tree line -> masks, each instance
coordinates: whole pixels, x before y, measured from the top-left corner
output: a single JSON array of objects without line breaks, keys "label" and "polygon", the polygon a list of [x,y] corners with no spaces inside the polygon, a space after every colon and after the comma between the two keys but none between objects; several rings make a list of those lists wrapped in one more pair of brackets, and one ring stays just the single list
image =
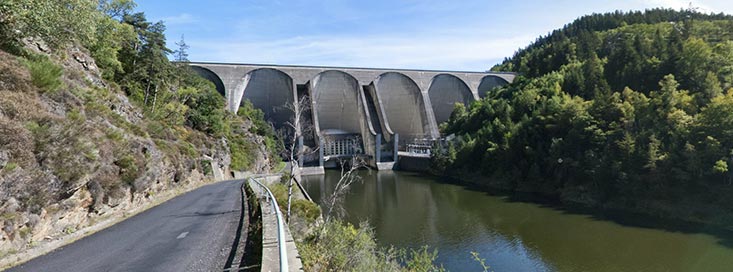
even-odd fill
[{"label": "tree line", "polygon": [[664,217],[733,226],[732,177],[730,169],[733,158],[733,36],[733,17],[722,14],[704,14],[689,10],[654,9],[643,12],[618,12],[585,16],[543,37],[493,68],[497,71],[514,71],[520,74],[513,83],[490,91],[486,97],[467,106],[457,105],[448,122],[441,125],[442,134],[455,134],[457,139],[432,158],[438,174],[461,176],[483,185],[519,192],[532,192],[550,196],[565,202],[581,203],[587,206],[628,210]]}]

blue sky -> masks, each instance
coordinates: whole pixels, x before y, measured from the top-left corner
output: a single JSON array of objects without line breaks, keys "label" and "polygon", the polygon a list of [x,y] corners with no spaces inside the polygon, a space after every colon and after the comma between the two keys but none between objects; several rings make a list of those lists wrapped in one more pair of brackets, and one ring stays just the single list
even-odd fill
[{"label": "blue sky", "polygon": [[[641,10],[655,7],[686,8],[690,6],[690,0],[647,0],[587,1],[566,0],[520,1],[471,0],[467,1],[389,0],[344,1],[330,0],[313,1],[255,0],[228,1],[218,0],[180,0],[176,1],[138,0],[136,11],[145,12],[149,20],[166,22],[169,48],[173,48],[182,35],[190,46],[188,58],[192,61],[332,66],[484,71],[537,38],[583,15],[618,10]],[[692,1],[692,5],[706,12],[733,14],[733,1]]]}]

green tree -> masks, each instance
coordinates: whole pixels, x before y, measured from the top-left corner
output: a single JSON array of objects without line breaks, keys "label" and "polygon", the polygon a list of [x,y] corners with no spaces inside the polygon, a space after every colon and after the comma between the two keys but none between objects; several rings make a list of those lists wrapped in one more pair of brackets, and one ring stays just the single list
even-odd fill
[{"label": "green tree", "polygon": [[0,9],[2,29],[2,39],[5,44],[18,42],[21,38],[38,37],[53,46],[62,46],[75,39],[81,41],[93,40],[97,18],[100,16],[97,10],[97,1],[91,0],[59,0],[55,1],[37,0],[5,0],[0,5]]},{"label": "green tree", "polygon": [[727,173],[728,171],[728,166],[727,162],[723,159],[716,161],[713,167],[713,170],[717,173]]},{"label": "green tree", "polygon": [[108,17],[112,19],[121,20],[125,15],[129,14],[134,10],[137,5],[133,0],[99,0],[98,9],[104,13]]},{"label": "green tree", "polygon": [[175,44],[179,47],[173,52],[174,54],[174,60],[177,62],[189,62],[188,57],[188,50],[190,46],[186,44],[185,40],[183,35],[182,34],[180,41]]},{"label": "green tree", "polygon": [[591,53],[589,58],[585,61],[582,67],[583,72],[584,86],[583,88],[584,90],[582,97],[586,99],[590,99],[594,97],[599,94],[605,94],[610,92],[611,90],[604,76],[603,64],[595,53]]},{"label": "green tree", "polygon": [[678,60],[676,69],[678,73],[682,87],[690,90],[694,93],[704,92],[702,83],[705,81],[710,64],[712,61],[712,51],[706,42],[698,38],[691,38],[683,43],[682,51]]},{"label": "green tree", "polygon": [[119,53],[122,49],[123,45],[131,43],[136,38],[135,33],[131,25],[121,23],[108,16],[100,16],[96,22],[96,29],[95,38],[91,41],[86,42],[86,46],[91,52],[92,56],[95,60],[97,65],[102,69],[103,77],[108,80],[113,80],[116,74],[123,72],[123,68]]},{"label": "green tree", "polygon": [[434,169],[449,174],[454,171],[486,175],[484,185],[512,191],[533,192],[567,201],[602,207],[613,206],[644,213],[713,222],[725,222],[719,218],[695,213],[703,208],[721,211],[733,204],[726,196],[733,192],[728,166],[733,148],[733,44],[730,32],[732,16],[658,9],[641,12],[618,12],[585,16],[537,40],[492,69],[500,71],[512,70],[521,73],[511,84],[493,91],[485,98],[466,107],[457,107],[448,122],[440,128],[442,133],[456,135],[451,152],[435,152]]},{"label": "green tree", "polygon": [[712,72],[707,72],[704,82],[701,85],[701,92],[697,94],[698,105],[706,105],[715,97],[722,95],[723,91],[716,75]]},{"label": "green tree", "polygon": [[718,67],[717,75],[719,76],[721,84],[723,89],[728,89],[733,87],[733,41],[728,40],[715,45],[714,50],[714,56],[715,66]]}]

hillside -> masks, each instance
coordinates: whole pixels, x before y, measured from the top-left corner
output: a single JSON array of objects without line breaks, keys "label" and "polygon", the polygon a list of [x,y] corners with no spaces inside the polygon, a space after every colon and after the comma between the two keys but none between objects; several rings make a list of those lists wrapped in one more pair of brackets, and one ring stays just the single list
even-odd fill
[{"label": "hillside", "polygon": [[[268,171],[279,163],[273,132],[256,109],[247,109],[236,115],[224,111],[225,101],[211,83],[199,77],[184,65],[171,63],[166,56],[173,51],[166,49],[163,24],[147,22],[143,13],[132,13],[133,3],[126,1],[95,1],[11,1],[0,3],[0,201],[0,258],[64,237],[81,229],[124,216],[130,212],[207,182],[230,175],[231,171]],[[39,5],[38,9],[26,10],[27,5]]]},{"label": "hillside", "polygon": [[444,133],[458,135],[457,139],[434,160],[440,175],[457,175],[483,186],[519,192],[537,193],[568,203],[578,203],[590,207],[637,212],[662,217],[733,227],[733,204],[729,196],[733,191],[731,167],[733,150],[733,35],[733,17],[726,15],[708,15],[690,11],[651,10],[643,12],[596,14],[583,17],[521,50],[492,70],[519,72],[521,76],[511,85],[491,91],[486,98],[467,107],[459,106],[442,129]]}]

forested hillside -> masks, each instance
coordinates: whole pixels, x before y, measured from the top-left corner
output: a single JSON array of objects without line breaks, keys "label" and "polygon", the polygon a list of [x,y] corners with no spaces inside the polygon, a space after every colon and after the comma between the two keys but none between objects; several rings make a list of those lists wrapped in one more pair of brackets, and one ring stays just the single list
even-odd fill
[{"label": "forested hillside", "polygon": [[458,105],[448,122],[441,126],[443,134],[456,134],[456,141],[433,159],[439,174],[457,175],[483,185],[521,192],[532,192],[594,207],[629,210],[664,217],[733,226],[733,177],[730,171],[733,155],[733,17],[726,15],[711,15],[694,12],[657,9],[641,12],[598,14],[583,17],[539,39],[492,69],[499,71],[512,71],[520,74],[513,84],[492,90],[487,97],[466,107]]}]

